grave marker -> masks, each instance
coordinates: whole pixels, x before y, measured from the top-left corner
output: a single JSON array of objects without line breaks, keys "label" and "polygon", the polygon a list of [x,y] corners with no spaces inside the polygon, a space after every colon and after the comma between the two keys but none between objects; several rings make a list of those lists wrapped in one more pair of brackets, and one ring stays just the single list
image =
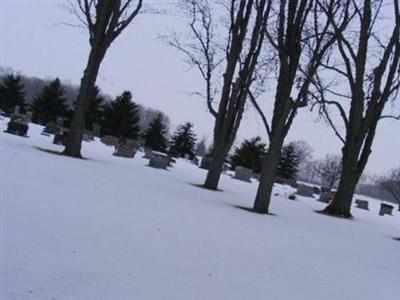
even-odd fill
[{"label": "grave marker", "polygon": [[235,170],[235,174],[234,178],[239,180],[247,182],[251,182],[251,180],[250,180],[253,173],[252,170],[241,166],[237,166]]}]

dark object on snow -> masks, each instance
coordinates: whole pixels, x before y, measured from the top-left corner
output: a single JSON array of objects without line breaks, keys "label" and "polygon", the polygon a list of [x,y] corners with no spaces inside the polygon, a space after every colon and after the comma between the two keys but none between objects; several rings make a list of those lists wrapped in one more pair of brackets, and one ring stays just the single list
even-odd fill
[{"label": "dark object on snow", "polygon": [[53,144],[60,145],[61,145],[65,146],[68,138],[69,130],[63,130],[62,132],[55,134],[53,140]]},{"label": "dark object on snow", "polygon": [[315,194],[319,195],[321,192],[320,188],[319,188],[316,186],[313,187],[314,191],[314,195]]},{"label": "dark object on snow", "polygon": [[392,215],[392,214],[394,207],[394,206],[384,203],[381,203],[381,205],[379,213],[380,216],[384,216],[385,214],[388,215]]},{"label": "dark object on snow", "polygon": [[239,180],[247,182],[251,182],[251,180],[250,179],[253,173],[251,169],[245,168],[246,167],[237,166],[235,170],[235,174],[234,178]]},{"label": "dark object on snow", "polygon": [[135,155],[137,151],[137,148],[128,145],[120,144],[116,146],[115,150],[114,155],[117,156],[128,158],[134,158]]},{"label": "dark object on snow", "polygon": [[288,199],[292,200],[296,200],[296,196],[293,192],[293,194],[290,194],[288,198]]},{"label": "dark object on snow", "polygon": [[321,187],[321,192],[329,192],[332,190],[330,188],[326,187]]},{"label": "dark object on snow", "polygon": [[297,190],[297,194],[300,196],[309,197],[313,197],[314,195],[314,191],[313,187],[308,186],[303,184],[299,184]]},{"label": "dark object on snow", "polygon": [[28,123],[24,115],[18,114],[14,114],[8,123],[7,129],[5,132],[16,135],[20,136],[27,137],[27,133],[29,128]]},{"label": "dark object on snow", "polygon": [[149,166],[155,168],[159,169],[163,169],[167,170],[168,166],[170,166],[171,159],[167,154],[158,152],[154,152],[151,157],[149,161]]},{"label": "dark object on snow", "polygon": [[366,200],[356,199],[355,201],[356,207],[361,209],[368,210],[369,210],[369,202]]},{"label": "dark object on snow", "polygon": [[42,135],[46,135],[47,136],[55,134],[59,134],[61,131],[61,127],[56,125],[54,122],[49,122],[44,128],[42,132]]},{"label": "dark object on snow", "polygon": [[321,191],[321,193],[320,193],[318,201],[325,203],[330,203],[330,202],[332,199],[332,194],[329,190],[328,192],[326,191]]},{"label": "dark object on snow", "polygon": [[212,158],[210,157],[204,156],[206,157],[203,157],[200,164],[200,168],[203,169],[208,170],[211,164]]},{"label": "dark object on snow", "polygon": [[101,143],[102,141],[105,145],[110,146],[116,146],[118,144],[119,140],[119,138],[111,135],[105,135],[105,136],[101,138]]},{"label": "dark object on snow", "polygon": [[5,132],[16,135],[25,137],[27,136],[27,132],[29,128],[30,127],[26,124],[15,122],[10,121],[8,124],[7,129]]}]

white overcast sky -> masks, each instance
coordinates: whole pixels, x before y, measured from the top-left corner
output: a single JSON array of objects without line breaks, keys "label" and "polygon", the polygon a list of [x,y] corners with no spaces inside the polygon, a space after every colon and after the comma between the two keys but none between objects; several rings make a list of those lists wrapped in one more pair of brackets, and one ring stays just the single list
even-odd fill
[{"label": "white overcast sky", "polygon": [[[141,15],[116,41],[109,50],[102,65],[97,83],[104,92],[114,96],[127,89],[131,91],[135,101],[144,105],[162,110],[170,116],[173,127],[185,121],[192,121],[199,136],[206,136],[210,144],[212,137],[213,119],[207,111],[204,101],[189,95],[193,91],[199,89],[203,83],[196,72],[190,69],[182,62],[180,54],[164,45],[156,38],[160,34],[165,34],[167,28],[180,27],[176,18],[165,15]],[[46,78],[57,77],[78,85],[88,54],[88,42],[86,30],[65,26],[61,22],[77,23],[75,19],[59,8],[59,4],[66,3],[62,0],[0,0],[0,65],[11,68],[25,75]],[[318,122],[318,117],[309,113],[307,109],[299,113],[286,141],[305,140],[315,149],[314,157],[321,157],[327,153],[340,154],[341,144],[329,127],[322,122]],[[367,168],[368,174],[385,173],[393,167],[400,165],[400,122],[385,120],[379,125],[377,136]],[[263,126],[255,111],[249,107],[246,114],[236,142],[240,142],[244,138],[261,135],[266,139]],[[261,101],[265,110],[271,111],[272,97],[264,97]],[[168,0],[157,1],[163,4],[172,3]]]}]

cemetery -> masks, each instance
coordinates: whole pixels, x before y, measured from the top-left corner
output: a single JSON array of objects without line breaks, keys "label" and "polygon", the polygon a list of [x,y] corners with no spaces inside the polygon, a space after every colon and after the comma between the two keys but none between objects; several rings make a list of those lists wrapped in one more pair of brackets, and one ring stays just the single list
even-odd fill
[{"label": "cemetery", "polygon": [[[349,259],[334,264],[331,268],[343,269],[351,263],[358,269],[376,252],[385,253],[390,249],[397,251],[396,241],[385,241],[381,234],[395,235],[400,225],[400,215],[393,211],[393,206],[371,199],[367,199],[369,211],[362,208],[354,211],[355,219],[351,226],[357,227],[357,238],[335,234],[337,225],[344,224],[342,220],[322,218],[313,211],[322,208],[325,204],[306,196],[298,201],[276,201],[274,206],[277,216],[272,218],[269,225],[265,227],[265,217],[256,218],[252,215],[231,208],[232,204],[244,204],[245,195],[253,193],[257,183],[237,184],[236,179],[226,176],[221,177],[222,188],[233,192],[219,193],[204,191],[188,184],[205,174],[204,170],[183,159],[178,159],[166,177],[162,172],[152,172],[146,165],[162,170],[168,169],[170,158],[166,153],[146,150],[149,160],[138,155],[124,164],[117,164],[118,158],[110,154],[109,148],[98,139],[84,145],[86,154],[95,160],[82,160],[74,161],[76,172],[74,176],[58,170],[69,170],[70,161],[47,154],[43,155],[32,147],[24,148],[18,156],[14,155],[14,148],[25,144],[28,139],[19,139],[17,146],[5,136],[3,144],[7,170],[12,170],[4,180],[7,186],[12,186],[16,175],[19,182],[29,182],[29,186],[41,185],[43,181],[61,181],[68,188],[73,186],[73,194],[63,195],[57,185],[49,185],[44,189],[14,189],[12,200],[15,206],[8,202],[8,215],[13,216],[24,214],[27,227],[22,235],[32,234],[40,236],[42,228],[57,238],[62,247],[53,249],[53,255],[56,265],[62,266],[64,261],[72,261],[75,254],[69,254],[62,249],[80,249],[77,245],[85,245],[89,251],[80,260],[78,270],[109,271],[101,246],[105,238],[113,242],[112,254],[116,257],[114,261],[132,272],[137,264],[151,264],[152,260],[164,261],[166,253],[186,251],[187,244],[196,256],[184,257],[180,264],[201,268],[202,263],[198,261],[196,251],[206,251],[210,265],[207,269],[217,275],[218,269],[212,266],[222,262],[236,280],[242,277],[243,272],[230,267],[234,262],[238,264],[238,259],[247,264],[249,259],[241,254],[243,247],[242,238],[253,239],[248,230],[253,227],[264,232],[253,240],[266,246],[276,253],[269,264],[278,266],[289,259],[296,268],[303,269],[312,261],[317,266],[323,282],[331,282],[326,276],[326,247],[333,249],[341,242],[349,246]],[[35,275],[41,261],[48,261],[47,247],[55,247],[51,240],[33,247],[30,240],[20,238],[25,243],[15,254],[16,259],[10,265],[19,265],[18,261],[27,255],[32,258],[32,263],[22,271],[35,285],[44,279],[50,280],[55,276],[64,276],[58,271],[42,274],[39,280]],[[385,280],[380,283],[390,295],[396,288],[397,277],[394,256],[389,254],[379,258],[380,263],[386,270]],[[298,195],[312,195],[314,188],[299,184],[298,190],[286,184],[274,184],[274,198],[296,200]],[[39,147],[51,149],[61,149],[61,145],[52,145],[50,137],[41,135],[44,127],[29,123],[30,142]],[[314,241],[312,246],[322,250],[312,255],[291,256],[284,252],[281,241],[303,253],[310,252],[309,243],[300,243],[299,232]],[[157,225],[160,229],[143,239],[143,234],[133,224],[147,224],[150,229],[155,221],[162,225],[168,219],[168,226]],[[204,245],[217,245],[226,239],[228,233],[236,232],[229,251],[213,246],[205,250]],[[38,176],[26,171],[27,165],[19,163],[21,157],[29,157],[28,168],[35,170],[42,165],[46,166],[47,171]],[[254,247],[246,241],[253,256],[266,259],[264,247]],[[13,230],[19,221],[15,216],[5,229],[8,236],[22,234]],[[137,239],[148,247],[134,251],[139,260],[133,262],[130,254],[137,245]],[[74,212],[74,222],[82,222],[83,227],[67,226],[72,208]],[[137,282],[123,288],[130,294],[134,294],[141,284]],[[119,150],[122,155],[132,156],[131,147],[121,144]],[[237,176],[245,180],[254,174],[239,168]],[[374,225],[381,217],[391,215],[379,230]],[[102,293],[113,298],[115,294],[109,289],[97,286]],[[26,205],[32,197],[42,200],[35,206]],[[310,285],[313,279],[303,276],[299,282]],[[70,240],[60,238],[72,234],[76,236],[73,246]],[[358,279],[368,280],[371,274],[358,274]],[[152,246],[155,239],[161,237],[162,246]],[[288,273],[279,271],[280,276],[294,280]],[[196,230],[186,231],[188,227],[193,226],[193,217],[196,221]],[[95,266],[90,262],[94,254],[99,259]],[[377,248],[369,250],[363,244],[374,244]],[[95,234],[103,223],[104,227],[101,236]],[[354,207],[366,205],[357,198]],[[110,271],[119,282],[120,272]],[[255,277],[259,283],[264,283],[265,276]],[[79,294],[89,296],[86,289],[79,289]],[[168,234],[171,227],[180,236]],[[48,292],[39,292],[42,298],[47,298]],[[178,208],[182,210],[180,218],[175,214]],[[177,267],[171,263],[167,270],[172,270]],[[298,295],[298,287],[289,290]],[[90,185],[92,181],[96,181],[96,190]],[[371,295],[378,297],[378,293],[371,289]],[[318,197],[328,194],[325,188]],[[359,257],[360,253],[365,253],[355,262],[352,257]],[[341,274],[350,280],[352,274]],[[211,225],[213,230],[201,230]],[[1,122],[6,129],[7,119]],[[117,284],[117,280],[111,279],[111,284]],[[320,294],[323,300],[326,288]],[[221,221],[218,226],[214,225],[217,219]],[[95,224],[87,223],[87,217]],[[256,268],[249,264],[249,270]],[[291,221],[281,223],[281,219]],[[298,209],[305,204],[307,208]],[[163,239],[165,230],[168,235]],[[324,230],[319,229],[322,223]],[[10,288],[16,287],[13,282]],[[210,206],[214,208],[210,214]],[[57,292],[61,288],[53,288]]]},{"label": "cemetery", "polygon": [[166,1],[118,0],[19,1],[5,0],[1,2],[0,109],[0,300],[353,300],[399,300],[400,224],[400,0],[281,1],[265,0],[188,0]]}]

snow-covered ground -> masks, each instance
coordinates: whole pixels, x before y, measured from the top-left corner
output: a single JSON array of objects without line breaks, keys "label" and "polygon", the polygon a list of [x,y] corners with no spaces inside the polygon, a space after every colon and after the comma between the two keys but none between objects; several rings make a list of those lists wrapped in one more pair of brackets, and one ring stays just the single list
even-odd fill
[{"label": "snow-covered ground", "polygon": [[203,182],[206,172],[184,161],[178,161],[176,166],[168,171],[151,169],[140,155],[131,160],[112,156],[113,149],[98,142],[84,143],[83,153],[87,160],[78,160],[39,151],[36,147],[57,150],[63,149],[51,143],[51,138],[40,135],[42,127],[31,124],[28,139],[3,133],[7,120],[2,120],[0,136],[1,168],[1,300],[87,300],[208,299],[337,300],[398,299],[400,279],[400,242],[391,238],[400,235],[400,214],[396,211],[394,216],[378,217],[379,201],[370,200],[370,212],[353,208],[354,220],[342,220],[314,213],[325,205],[311,198],[301,198],[297,201],[288,200],[285,195],[293,191],[287,187],[276,185],[271,209],[277,216],[256,215],[237,208],[236,205],[251,207],[257,185],[238,181],[224,174],[220,185],[224,192],[212,192],[193,186]]}]

